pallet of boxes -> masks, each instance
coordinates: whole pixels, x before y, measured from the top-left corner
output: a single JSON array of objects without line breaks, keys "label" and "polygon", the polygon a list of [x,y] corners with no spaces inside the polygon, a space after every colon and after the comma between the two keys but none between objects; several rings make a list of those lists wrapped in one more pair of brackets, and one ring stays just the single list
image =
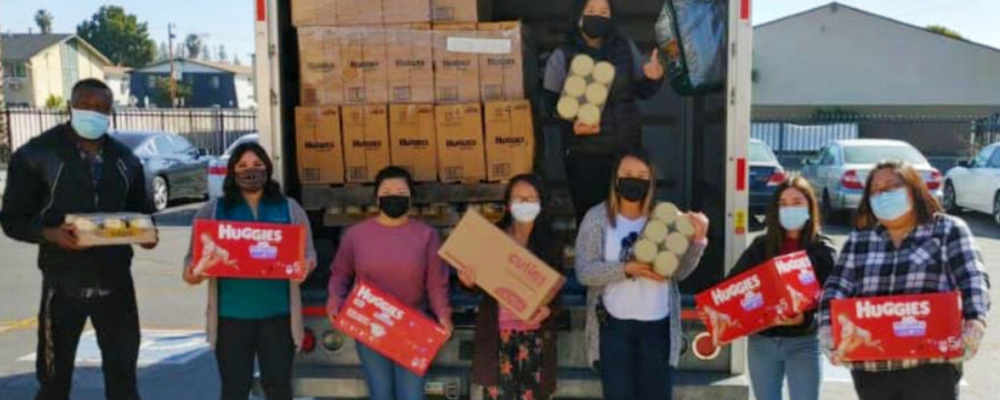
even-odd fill
[{"label": "pallet of boxes", "polygon": [[[491,3],[478,0],[292,0],[292,19],[297,31],[300,66],[299,105],[295,111],[299,182],[306,185],[354,187],[372,183],[379,170],[392,164],[408,169],[420,186],[459,190],[452,186],[497,185],[533,169],[535,139],[531,105],[525,98],[525,58],[521,22],[486,22]],[[418,204],[417,210],[428,215],[436,214],[451,201],[446,198],[429,199],[422,197],[415,201],[432,201],[437,204]],[[365,214],[364,207],[350,205],[333,210],[360,217]],[[366,206],[369,213],[378,210],[374,205]]]},{"label": "pallet of boxes", "polygon": [[[294,114],[298,177],[304,191],[320,186],[330,194],[325,221],[336,220],[332,225],[346,225],[377,212],[370,186],[379,171],[392,164],[409,170],[418,184],[413,210],[419,216],[439,226],[451,226],[459,221],[455,203],[475,201],[457,194],[489,192],[489,202],[502,201],[503,182],[533,170],[535,138],[531,106],[525,96],[524,48],[521,22],[490,22],[486,12],[493,6],[484,0],[291,0],[293,24],[297,32],[299,57],[299,102]],[[503,208],[461,203],[457,205],[489,214],[502,214]],[[451,216],[435,223],[431,220],[444,214]],[[356,320],[352,331],[360,330]]]}]

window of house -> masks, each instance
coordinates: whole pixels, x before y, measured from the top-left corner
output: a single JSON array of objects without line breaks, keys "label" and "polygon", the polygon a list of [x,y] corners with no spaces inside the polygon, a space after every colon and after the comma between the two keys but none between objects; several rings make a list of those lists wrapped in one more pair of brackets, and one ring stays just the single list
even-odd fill
[{"label": "window of house", "polygon": [[7,78],[11,77],[18,78],[27,78],[27,69],[26,64],[22,63],[3,63],[3,77]]},{"label": "window of house", "polygon": [[216,90],[220,89],[221,84],[220,83],[220,79],[218,76],[215,76],[211,77],[211,83],[212,89]]},{"label": "window of house", "polygon": [[147,84],[148,88],[152,89],[156,87],[156,77],[157,76],[151,75],[147,77]]}]

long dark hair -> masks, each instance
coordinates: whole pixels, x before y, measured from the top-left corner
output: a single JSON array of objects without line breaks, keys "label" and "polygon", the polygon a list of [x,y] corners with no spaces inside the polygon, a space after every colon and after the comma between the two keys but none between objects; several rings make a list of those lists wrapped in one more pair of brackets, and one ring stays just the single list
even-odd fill
[{"label": "long dark hair", "polygon": [[537,256],[554,268],[558,268],[561,264],[559,256],[559,249],[555,247],[555,241],[553,236],[552,223],[549,210],[549,195],[542,179],[537,174],[523,174],[513,177],[505,189],[504,198],[506,211],[496,226],[506,231],[515,223],[510,208],[513,187],[519,183],[525,183],[533,187],[538,194],[541,207],[541,212],[534,221],[532,230],[528,240],[528,248]]},{"label": "long dark hair", "polygon": [[778,255],[786,236],[786,230],[780,225],[780,198],[785,191],[790,189],[799,191],[807,198],[810,219],[802,229],[799,241],[801,248],[805,248],[814,242],[821,233],[821,218],[816,194],[812,186],[807,179],[799,175],[793,175],[777,187],[768,206],[766,221],[767,230],[766,235],[766,253],[768,258],[772,258]]},{"label": "long dark hair", "polygon": [[[570,23],[572,28],[569,34],[578,39],[582,39],[581,35],[582,31],[579,24],[586,7],[590,0],[574,0],[572,6],[570,14]],[[611,20],[613,27],[609,38],[613,38],[617,36],[621,36],[624,32],[618,22],[620,17],[620,9],[616,6],[617,1],[613,0],[607,0],[611,11]]]},{"label": "long dark hair", "polygon": [[940,213],[945,212],[935,197],[931,194],[919,172],[910,164],[904,161],[893,160],[880,163],[872,170],[867,179],[863,196],[854,220],[855,229],[866,230],[875,228],[879,222],[870,205],[872,183],[876,172],[883,170],[890,170],[898,176],[910,193],[913,200],[913,209],[916,213],[918,226],[930,222]]},{"label": "long dark hair", "polygon": [[649,188],[647,196],[642,205],[643,215],[649,215],[655,197],[656,179],[656,171],[647,152],[640,148],[621,150],[614,166],[611,175],[607,205],[607,217],[610,225],[614,228],[620,208],[619,196],[616,190],[619,182],[617,172],[625,160],[629,158],[633,158],[638,160],[645,164],[650,170]]},{"label": "long dark hair", "polygon": [[279,201],[284,198],[279,184],[272,179],[273,175],[273,164],[265,149],[257,143],[252,142],[248,142],[237,146],[233,151],[228,161],[227,168],[227,173],[223,185],[223,204],[228,208],[234,207],[244,199],[241,191],[236,182],[234,174],[236,166],[244,155],[249,152],[253,153],[262,161],[266,168],[268,180],[263,189],[262,200],[273,202]]}]

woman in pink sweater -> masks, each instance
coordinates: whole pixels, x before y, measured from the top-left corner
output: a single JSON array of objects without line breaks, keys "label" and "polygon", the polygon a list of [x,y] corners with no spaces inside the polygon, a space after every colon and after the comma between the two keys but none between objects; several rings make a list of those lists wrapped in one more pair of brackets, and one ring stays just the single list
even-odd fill
[{"label": "woman in pink sweater", "polygon": [[[350,228],[343,237],[332,265],[327,310],[332,321],[356,281],[361,280],[391,295],[414,309],[426,311],[449,331],[453,330],[448,295],[448,268],[437,255],[440,242],[437,232],[426,224],[409,218],[408,213],[414,191],[410,174],[399,167],[388,167],[378,174],[376,180],[376,193],[380,214]],[[424,379],[359,343],[358,352],[372,400],[424,400]]]}]

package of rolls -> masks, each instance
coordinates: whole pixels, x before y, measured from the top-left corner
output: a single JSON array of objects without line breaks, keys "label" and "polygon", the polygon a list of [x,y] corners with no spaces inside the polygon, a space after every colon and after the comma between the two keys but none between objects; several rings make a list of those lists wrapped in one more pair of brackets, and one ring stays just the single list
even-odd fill
[{"label": "package of rolls", "polygon": [[151,216],[137,213],[100,213],[96,214],[67,214],[64,221],[74,227],[79,245],[88,247],[139,244],[149,244],[157,242],[157,232],[155,224]]},{"label": "package of rolls", "polygon": [[616,73],[614,65],[606,61],[596,61],[591,57],[585,54],[578,54],[570,62],[569,72],[564,84],[560,99],[557,104],[557,113],[562,119],[579,122],[590,125],[599,125],[601,121],[601,114],[609,96],[611,85],[614,80]]},{"label": "package of rolls", "polygon": [[636,261],[652,265],[655,272],[662,276],[669,278],[673,276],[679,266],[681,259],[687,252],[696,228],[673,203],[661,202],[655,206],[652,216],[644,228],[633,250],[633,257]]}]

